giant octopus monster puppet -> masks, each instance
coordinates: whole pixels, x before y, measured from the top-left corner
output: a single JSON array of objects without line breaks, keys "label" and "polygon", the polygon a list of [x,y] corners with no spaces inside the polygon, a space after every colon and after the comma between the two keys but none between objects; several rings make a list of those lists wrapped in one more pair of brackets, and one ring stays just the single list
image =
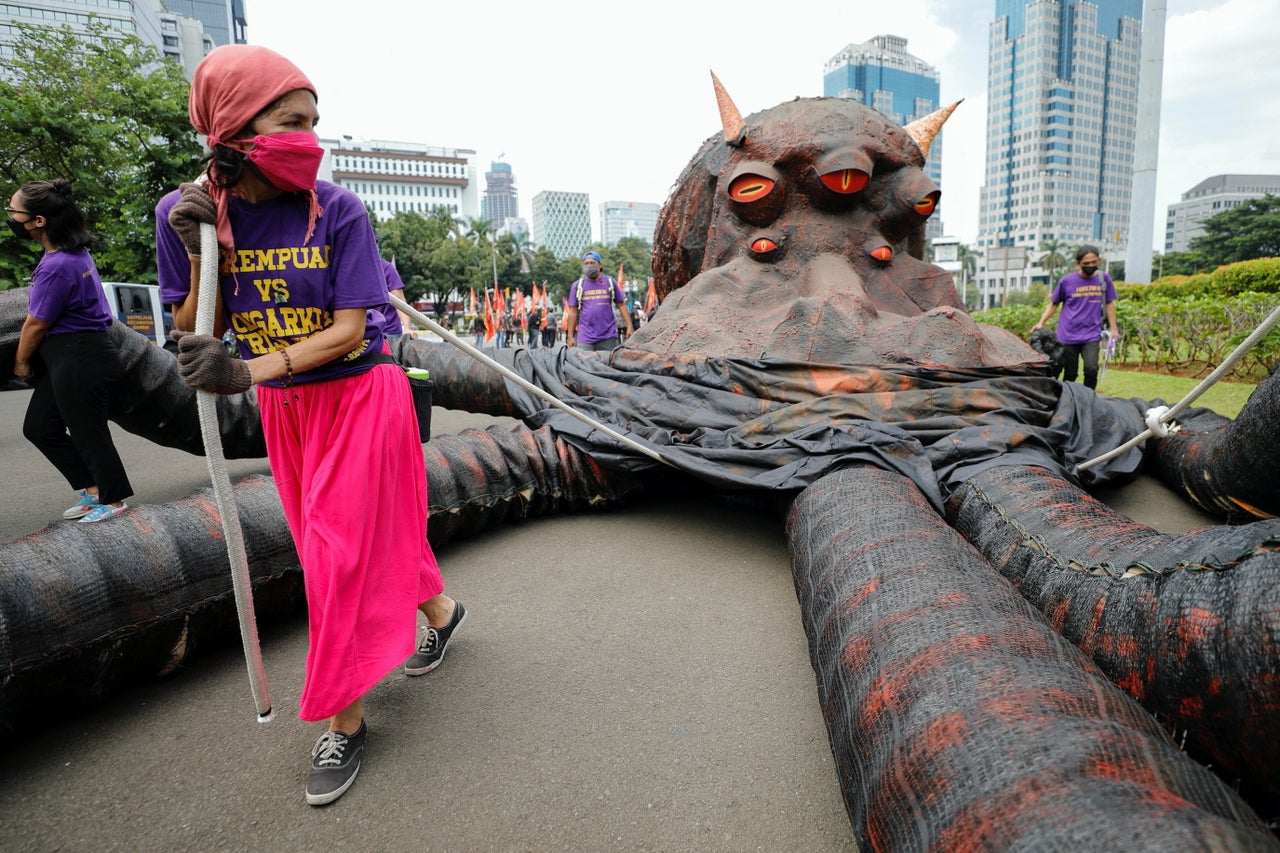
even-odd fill
[{"label": "giant octopus monster puppet", "polygon": [[[770,495],[784,505],[796,584],[842,790],[856,838],[871,849],[1072,848],[1143,850],[1276,848],[1276,840],[1245,799],[1271,821],[1280,814],[1280,648],[1280,502],[1273,437],[1280,415],[1280,378],[1272,372],[1234,422],[1200,409],[1183,420],[1183,430],[1080,474],[1075,466],[1141,432],[1147,402],[1115,400],[1045,376],[1046,360],[1011,334],[975,323],[958,301],[949,275],[921,260],[924,225],[941,195],[922,170],[930,142],[949,110],[902,128],[850,99],[797,99],[743,119],[716,82],[725,132],[706,141],[680,178],[660,217],[653,266],[663,303],[650,322],[607,357],[571,349],[499,351],[496,356],[531,381],[655,450],[666,466],[590,429],[447,345],[402,338],[395,351],[402,363],[431,368],[438,405],[521,418],[526,424],[439,437],[425,445],[432,503],[430,537],[436,546],[516,517],[621,502],[627,494],[699,482],[719,491]],[[1123,482],[1145,465],[1198,505],[1238,524],[1165,536],[1110,511],[1080,487]],[[124,405],[119,421],[161,443],[198,449],[186,408],[194,408],[166,353],[144,345],[138,372],[162,375],[164,390]],[[224,402],[224,444],[230,456],[260,453],[250,395]],[[278,579],[287,558],[250,530],[249,547]],[[162,662],[169,666],[198,638],[189,615]],[[240,496],[242,518],[262,523],[256,482]],[[142,549],[164,522],[142,510],[138,540]],[[187,521],[181,548],[193,554],[197,524]],[[148,408],[166,412],[162,423],[144,425]],[[50,545],[31,546],[37,562]]]}]

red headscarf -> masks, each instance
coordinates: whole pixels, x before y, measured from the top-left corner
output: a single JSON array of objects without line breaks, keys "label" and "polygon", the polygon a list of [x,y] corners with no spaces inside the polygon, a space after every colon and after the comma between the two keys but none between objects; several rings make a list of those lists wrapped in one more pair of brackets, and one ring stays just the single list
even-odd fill
[{"label": "red headscarf", "polygon": [[[263,109],[290,92],[304,88],[316,96],[315,86],[291,61],[264,47],[241,44],[219,46],[205,56],[196,69],[189,97],[189,116],[196,131],[207,136],[209,148],[232,138],[246,127]],[[217,186],[217,181],[210,180],[206,185],[218,209],[217,233],[220,245],[232,251],[234,246],[228,215],[228,191]],[[316,192],[312,189],[309,200],[309,221],[304,243],[312,236],[317,218],[322,214]],[[208,169],[210,178],[216,178],[214,161],[210,161]]]}]

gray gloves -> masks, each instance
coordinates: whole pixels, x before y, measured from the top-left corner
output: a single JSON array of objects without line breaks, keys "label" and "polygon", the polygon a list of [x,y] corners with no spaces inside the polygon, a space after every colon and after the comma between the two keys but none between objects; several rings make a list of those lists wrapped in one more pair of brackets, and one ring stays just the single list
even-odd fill
[{"label": "gray gloves", "polygon": [[217,224],[217,209],[214,201],[203,185],[195,183],[182,183],[179,188],[182,197],[169,212],[168,219],[170,224],[178,234],[190,256],[199,256],[201,252],[200,224]]},{"label": "gray gloves", "polygon": [[244,360],[231,358],[222,342],[214,336],[191,333],[176,329],[170,336],[178,342],[179,371],[187,386],[219,394],[234,394],[247,391],[253,384],[249,366]]}]

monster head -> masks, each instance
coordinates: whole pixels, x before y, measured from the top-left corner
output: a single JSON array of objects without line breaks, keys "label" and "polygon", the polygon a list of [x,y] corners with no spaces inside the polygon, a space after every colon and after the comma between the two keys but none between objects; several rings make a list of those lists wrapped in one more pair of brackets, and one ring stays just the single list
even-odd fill
[{"label": "monster head", "polygon": [[925,224],[942,195],[922,169],[930,142],[954,105],[904,128],[855,100],[840,98],[800,98],[743,119],[716,80],[724,130],[706,141],[682,174],[661,213],[655,238],[653,268],[663,307],[627,346],[667,354],[710,354],[752,358],[771,357],[833,364],[986,367],[1041,366],[1042,358],[1013,335],[974,323],[958,298],[949,273],[922,260]]}]

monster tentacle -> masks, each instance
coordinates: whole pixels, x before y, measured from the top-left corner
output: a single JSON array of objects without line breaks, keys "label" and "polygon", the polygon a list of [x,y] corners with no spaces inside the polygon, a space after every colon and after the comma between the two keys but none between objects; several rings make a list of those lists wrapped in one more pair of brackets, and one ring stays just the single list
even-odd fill
[{"label": "monster tentacle", "polygon": [[[175,356],[117,321],[110,330],[111,339],[118,349],[123,370],[122,379],[114,386],[110,399],[110,418],[124,429],[160,445],[203,456],[203,445],[198,421],[194,390],[188,387],[179,375]],[[217,406],[224,453],[227,458],[260,458],[266,455],[256,394],[253,389],[242,394],[218,396]],[[29,287],[0,293],[0,382],[10,378],[22,321],[26,314]]]},{"label": "monster tentacle", "polygon": [[511,399],[511,392],[506,382],[499,373],[452,345],[432,343],[405,337],[393,344],[393,354],[403,366],[429,369],[433,379],[433,404],[443,407],[499,416],[520,417]]},{"label": "monster tentacle", "polygon": [[1101,675],[1078,650],[1065,641],[937,515],[914,486],[896,474],[855,467],[831,475],[802,492],[789,513],[787,528],[797,589],[841,785],[859,847],[876,850],[1009,849],[1069,849],[1085,838],[1092,849],[1240,849],[1275,844],[1266,829],[1228,786],[1179,751],[1155,720]]},{"label": "monster tentacle", "polygon": [[[165,674],[198,652],[236,641],[238,627],[220,520],[209,489],[167,505],[139,505],[101,531],[73,523],[58,524],[0,547],[0,733],[47,714],[50,708],[80,709],[127,683]],[[430,494],[428,538],[434,548],[510,521],[560,512],[611,507],[642,490],[638,477],[605,470],[546,429],[501,426],[436,437],[424,447]],[[272,478],[254,475],[233,487],[254,582],[255,610],[263,623],[290,616],[304,604],[301,569]]]},{"label": "monster tentacle", "polygon": [[[165,674],[202,651],[234,641],[239,634],[220,518],[210,489],[203,489],[177,502],[161,505],[138,504],[103,531],[72,523],[58,524],[0,547],[0,731],[8,731],[27,721],[48,718],[59,709],[79,710],[125,684]],[[252,576],[256,614],[263,622],[286,617],[304,606],[302,574],[272,479],[254,475],[233,487]]]},{"label": "monster tentacle", "polygon": [[1000,467],[978,474],[959,488],[948,502],[948,519],[1064,636],[1083,650],[1111,679],[1177,732],[1186,732],[1186,748],[1231,782],[1240,781],[1242,794],[1266,816],[1280,816],[1280,744],[1273,735],[1274,722],[1280,718],[1280,680],[1274,673],[1280,655],[1280,519],[1236,527],[1211,527],[1176,536],[1160,534],[1113,511],[1065,481],[1039,468]]},{"label": "monster tentacle", "polygon": [[1153,451],[1152,462],[1161,478],[1190,501],[1210,513],[1232,520],[1239,520],[1280,516],[1280,453],[1276,452],[1276,430],[1280,420],[1280,370],[1272,370],[1271,374],[1259,385],[1233,421],[1207,411],[1182,419],[1182,430],[1160,440]]}]

